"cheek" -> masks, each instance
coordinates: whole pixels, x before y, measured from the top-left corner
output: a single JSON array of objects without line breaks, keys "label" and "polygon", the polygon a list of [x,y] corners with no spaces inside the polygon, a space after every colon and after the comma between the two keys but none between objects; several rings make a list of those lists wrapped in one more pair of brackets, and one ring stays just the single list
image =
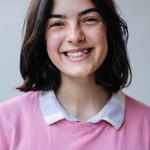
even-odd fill
[{"label": "cheek", "polygon": [[98,60],[103,62],[107,55],[108,51],[108,47],[107,36],[107,32],[105,26],[99,26],[95,28],[94,29],[92,33],[92,31],[90,32],[92,39],[91,38],[91,42],[92,40],[95,45],[98,51],[97,52],[97,58]]},{"label": "cheek", "polygon": [[46,38],[46,42],[48,50],[52,49],[57,46],[58,42],[59,38],[58,40],[58,35],[54,34],[48,34]]},{"label": "cheek", "polygon": [[103,45],[107,45],[107,35],[106,31],[107,33],[105,26],[104,25],[100,26],[102,25],[96,27],[90,31],[89,29],[88,34],[92,41],[96,44],[100,44],[102,46]]},{"label": "cheek", "polygon": [[48,33],[46,36],[46,39],[47,51],[50,58],[54,57],[59,50],[59,48],[61,41],[61,37],[57,35],[59,34],[52,34]]},{"label": "cheek", "polygon": [[53,64],[58,68],[59,68],[61,60],[60,56],[60,52],[61,44],[63,40],[63,38],[62,34],[58,34],[58,33],[56,34],[50,33],[46,35],[46,39],[47,51],[49,57]]}]

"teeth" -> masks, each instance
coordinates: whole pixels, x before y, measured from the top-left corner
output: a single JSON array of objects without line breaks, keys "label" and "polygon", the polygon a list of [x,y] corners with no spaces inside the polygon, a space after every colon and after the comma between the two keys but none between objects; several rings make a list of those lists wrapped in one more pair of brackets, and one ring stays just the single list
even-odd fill
[{"label": "teeth", "polygon": [[67,55],[67,56],[72,57],[78,57],[83,55],[85,53],[81,52],[77,52],[73,53],[68,52]]},{"label": "teeth", "polygon": [[84,52],[84,54],[88,54],[90,50],[89,49],[85,49]]},{"label": "teeth", "polygon": [[77,57],[80,57],[89,53],[90,50],[88,49],[83,50],[85,51],[75,52],[68,52],[65,54],[69,57],[75,57],[73,58]]}]

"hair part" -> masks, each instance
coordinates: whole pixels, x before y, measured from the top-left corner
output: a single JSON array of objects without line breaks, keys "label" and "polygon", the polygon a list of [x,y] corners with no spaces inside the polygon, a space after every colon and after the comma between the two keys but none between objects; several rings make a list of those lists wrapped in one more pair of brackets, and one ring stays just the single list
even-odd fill
[{"label": "hair part", "polygon": [[[20,68],[21,74],[24,80],[24,82],[18,89],[22,91],[29,91],[46,90],[57,89],[60,85],[61,81],[60,72],[53,64],[50,59],[47,53],[46,46],[45,33],[48,16],[49,16],[52,10],[53,4],[53,0],[32,0],[28,10],[27,17],[25,23],[25,34],[24,39],[21,50],[20,64]],[[95,79],[96,83],[101,86],[109,92],[113,93],[127,86],[131,83],[132,75],[127,53],[128,30],[127,25],[123,19],[119,15],[115,4],[113,0],[90,0],[95,6],[106,24],[107,28],[108,53],[108,54],[103,64],[98,68],[96,72]]]}]

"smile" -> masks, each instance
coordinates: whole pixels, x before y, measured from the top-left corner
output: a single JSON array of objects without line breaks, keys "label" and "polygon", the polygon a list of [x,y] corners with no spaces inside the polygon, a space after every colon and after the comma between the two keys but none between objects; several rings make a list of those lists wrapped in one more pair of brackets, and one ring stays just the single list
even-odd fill
[{"label": "smile", "polygon": [[89,54],[92,49],[93,48],[87,48],[85,49],[80,49],[69,51],[64,52],[64,55],[71,58],[76,58],[85,56]]}]

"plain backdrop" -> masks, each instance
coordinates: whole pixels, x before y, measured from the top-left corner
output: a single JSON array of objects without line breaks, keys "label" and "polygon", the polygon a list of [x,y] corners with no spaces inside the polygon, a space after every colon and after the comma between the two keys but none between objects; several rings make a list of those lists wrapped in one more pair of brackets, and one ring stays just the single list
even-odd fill
[{"label": "plain backdrop", "polygon": [[[150,10],[149,8],[150,4],[150,0],[115,0],[120,8],[119,11],[124,20],[127,22],[129,29],[129,33],[128,52],[133,73],[133,78],[132,83],[129,88],[124,89],[124,92],[142,102],[150,106],[150,64]],[[22,83],[22,79],[20,75],[19,68],[19,59],[21,43],[23,38],[22,35],[22,29],[24,20],[28,6],[30,0],[0,0],[0,101],[5,101],[15,96],[22,94],[22,93],[17,91],[15,88]]]}]

